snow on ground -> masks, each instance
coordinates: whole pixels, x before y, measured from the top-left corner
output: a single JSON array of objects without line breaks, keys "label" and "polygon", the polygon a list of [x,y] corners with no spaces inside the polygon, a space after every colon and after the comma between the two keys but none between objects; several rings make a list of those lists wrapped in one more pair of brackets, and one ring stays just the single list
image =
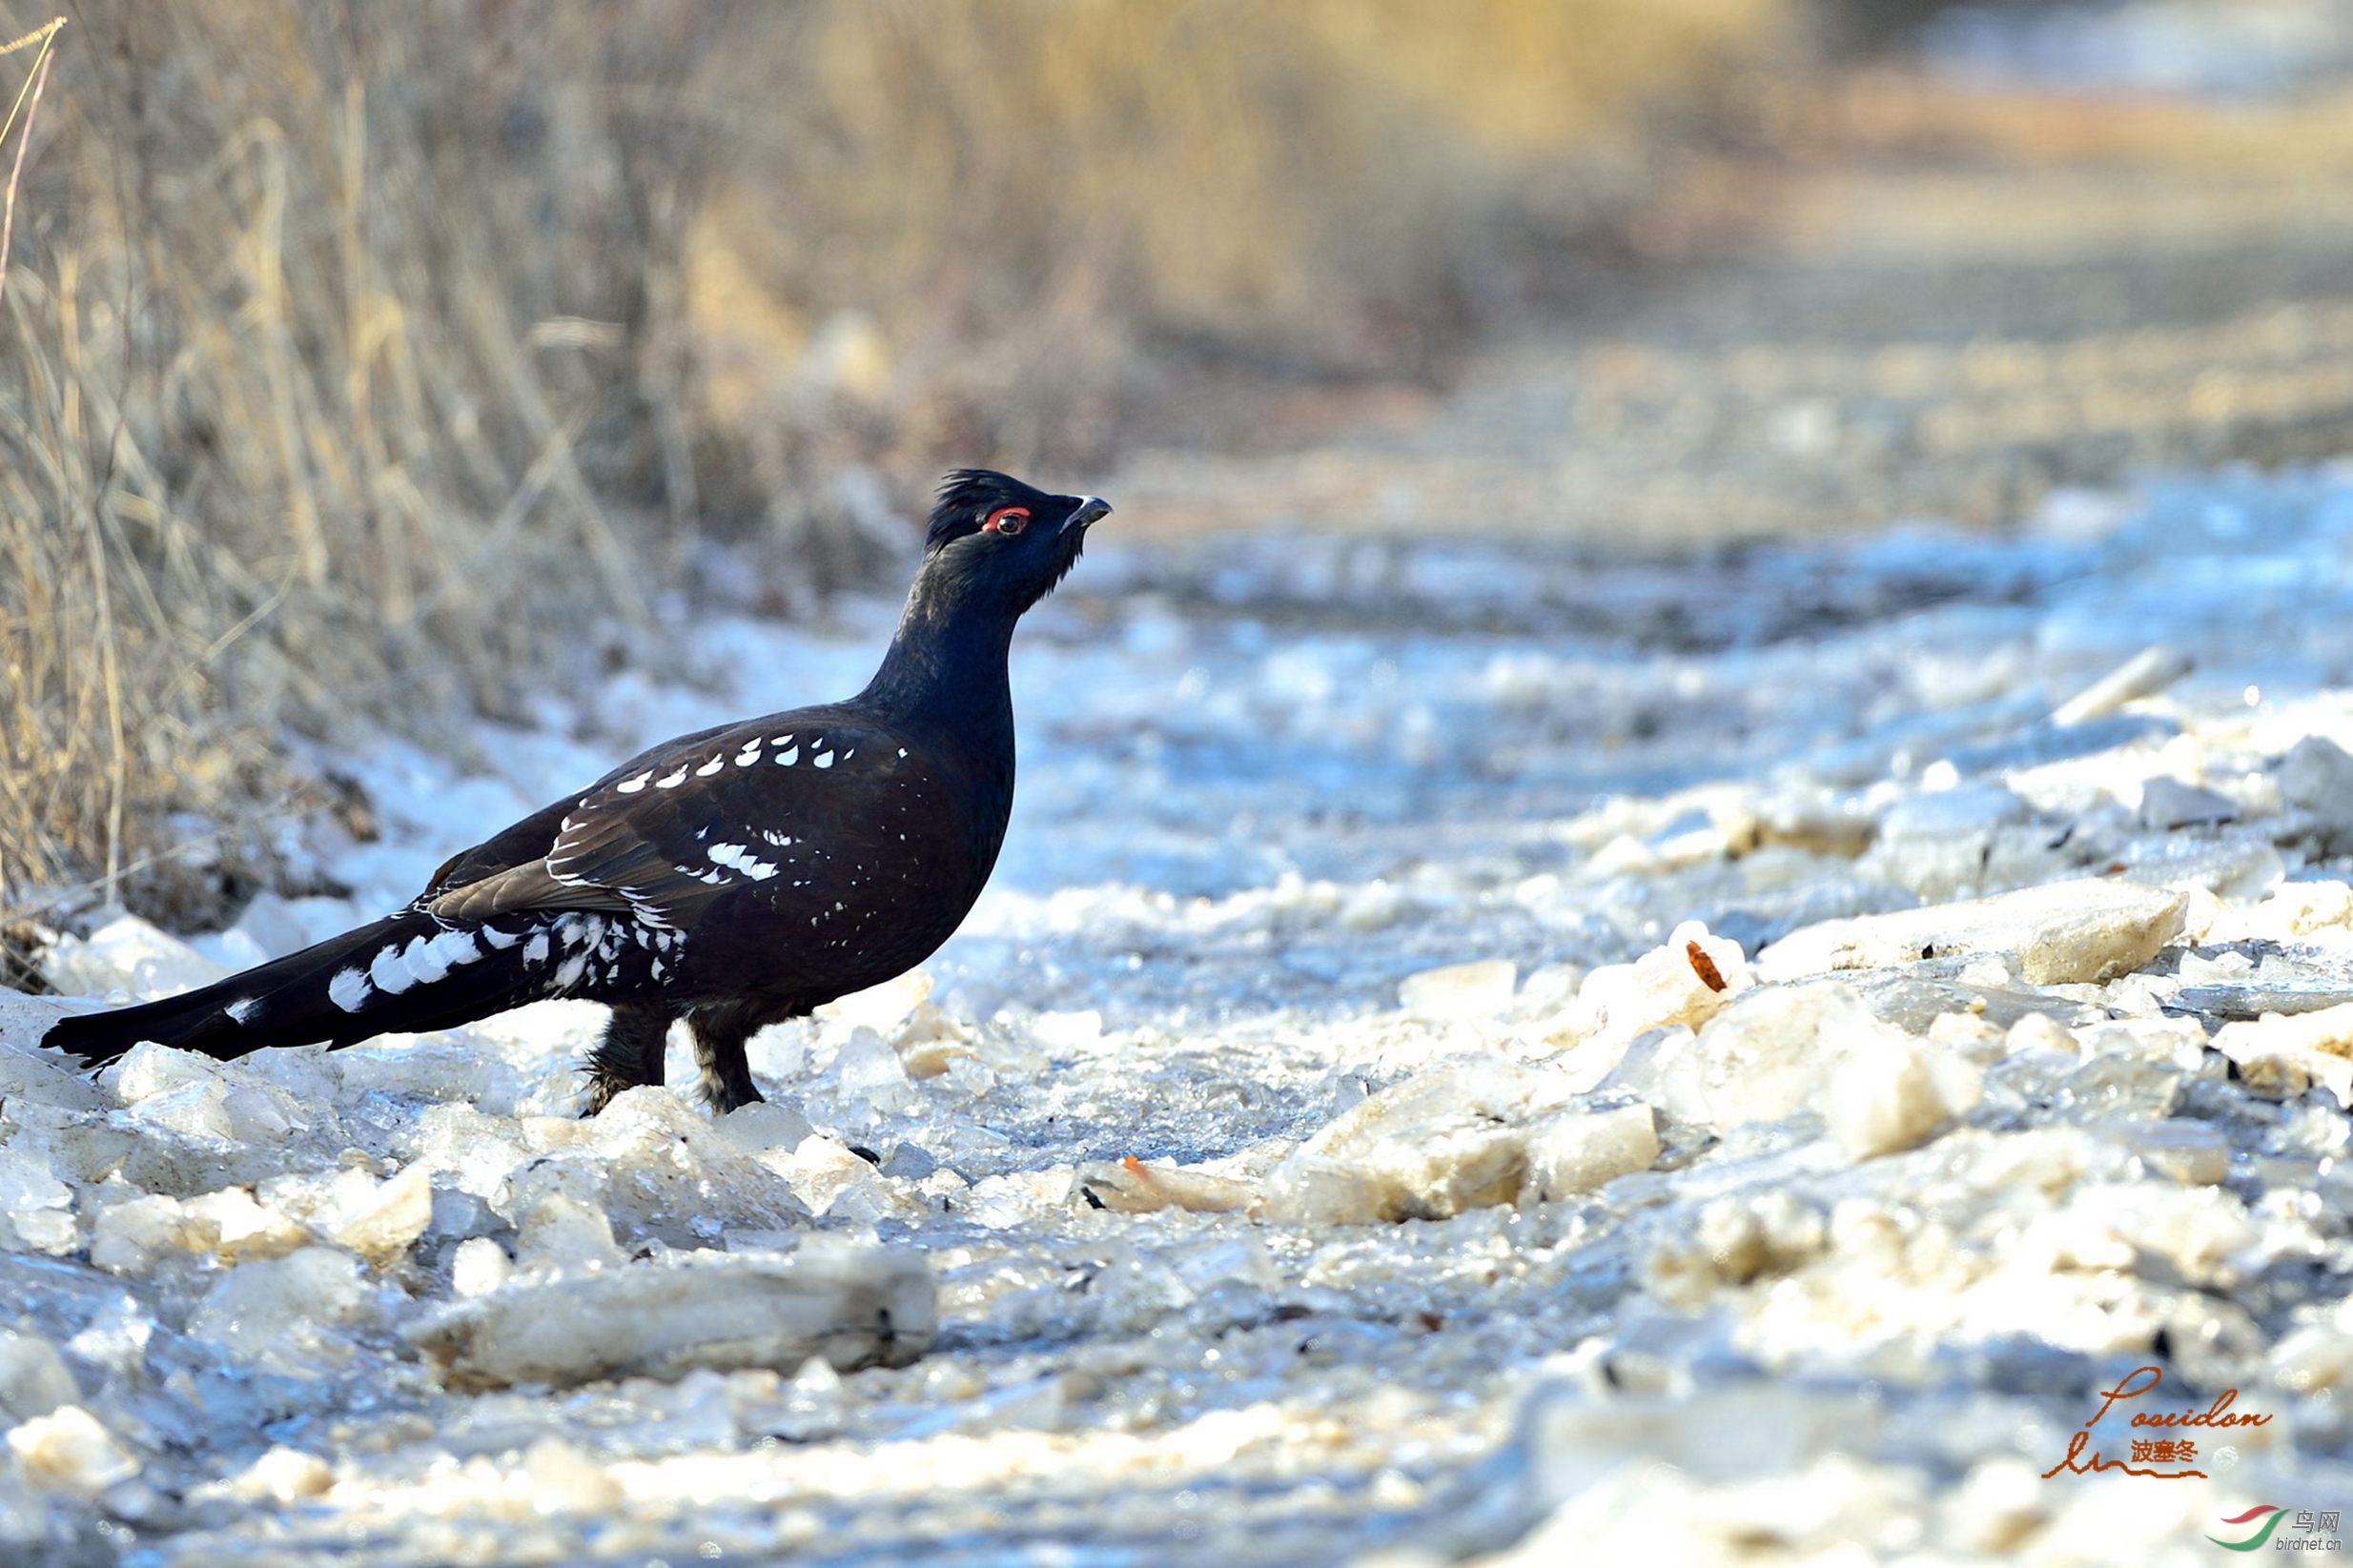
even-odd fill
[{"label": "snow on ground", "polygon": [[[670,1090],[639,1090],[589,1124],[568,1118],[596,1008],[552,1003],[453,1034],[217,1065],[145,1048],[91,1086],[27,1050],[61,1002],[1,998],[0,1554],[11,1560],[193,1564],[653,1561],[1258,1563],[1931,1558],[2194,1561],[2255,1503],[2335,1509],[2353,1493],[2346,1104],[2353,1068],[2353,473],[2173,481],[2141,507],[2073,497],[2013,540],[1918,532],[1673,565],[1606,564],[1564,552],[1270,535],[1092,556],[1016,648],[1023,783],[1004,863],[967,928],[912,981],[760,1036],[751,1061],[774,1100],[716,1124]],[[155,994],[291,947],[404,900],[448,852],[664,734],[855,688],[877,654],[892,607],[868,605],[829,636],[740,621],[697,633],[700,682],[630,672],[481,738],[467,767],[386,743],[357,765],[385,825],[379,842],[312,845],[354,898],[257,903],[235,929],[183,945],[128,922],[52,956],[63,989]],[[2043,1475],[2119,1379],[2149,1365],[2164,1382],[2097,1424],[2088,1448],[2129,1461],[2128,1410],[2204,1410],[2226,1389],[2261,1425],[2193,1428],[2195,1479]]]}]

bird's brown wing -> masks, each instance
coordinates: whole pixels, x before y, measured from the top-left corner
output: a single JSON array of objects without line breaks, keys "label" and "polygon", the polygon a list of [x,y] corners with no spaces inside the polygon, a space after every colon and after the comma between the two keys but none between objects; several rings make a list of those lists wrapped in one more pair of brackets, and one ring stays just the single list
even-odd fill
[{"label": "bird's brown wing", "polygon": [[739,726],[717,726],[666,741],[619,764],[582,795],[569,795],[536,811],[489,838],[452,856],[432,874],[414,906],[427,907],[441,896],[509,871],[524,871],[542,864],[567,818],[610,786],[672,753],[705,744]]},{"label": "bird's brown wing", "polygon": [[855,875],[853,864],[909,770],[896,737],[867,721],[823,710],[806,710],[686,738],[641,756],[563,811],[542,854],[477,879],[446,886],[431,896],[424,906],[445,920],[478,922],[519,910],[596,909],[625,911],[658,929],[687,929],[714,899],[766,883],[764,902],[785,903],[788,890],[807,891],[838,875]]}]

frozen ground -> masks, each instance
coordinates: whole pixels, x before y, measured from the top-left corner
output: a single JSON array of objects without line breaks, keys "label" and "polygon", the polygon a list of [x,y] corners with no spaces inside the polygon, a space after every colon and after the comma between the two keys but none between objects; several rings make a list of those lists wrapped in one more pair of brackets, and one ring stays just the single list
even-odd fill
[{"label": "frozen ground", "polygon": [[[90,1087],[27,1052],[59,1001],[0,998],[0,1558],[140,1564],[749,1561],[1135,1564],[1866,1558],[2208,1562],[2222,1516],[2353,1501],[2346,1102],[2353,1079],[2353,473],[2159,485],[2145,506],[2077,496],[2015,540],[1923,534],[1655,567],[1481,547],[1277,536],[1098,552],[1025,629],[1016,656],[1022,792],[995,886],[927,977],[760,1037],[752,1064],[774,1101],[714,1125],[669,1090],[638,1091],[588,1125],[566,1119],[596,1008],[550,1004],[459,1034],[215,1066],[145,1049]],[[747,621],[700,630],[698,682],[626,673],[448,764],[390,744],[358,764],[383,835],[308,845],[354,899],[256,905],[237,929],[183,946],[126,923],[52,956],[65,990],[160,992],[400,902],[447,852],[662,734],[855,687],[891,614],[874,604],[825,638]],[[2041,1476],[2119,1376],[2161,1365],[2142,1409],[2205,1408],[2227,1388],[2261,1426],[2194,1430],[2200,1479]],[[2089,1446],[2129,1460],[2125,1405]]]}]

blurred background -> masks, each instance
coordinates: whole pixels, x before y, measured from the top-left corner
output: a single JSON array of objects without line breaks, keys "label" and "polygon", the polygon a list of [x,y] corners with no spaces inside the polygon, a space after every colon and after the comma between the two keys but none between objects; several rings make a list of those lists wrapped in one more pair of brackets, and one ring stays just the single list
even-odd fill
[{"label": "blurred background", "polygon": [[[1991,529],[2148,465],[2290,460],[2344,451],[2353,401],[2353,9],[2321,0],[1933,4],[1926,0],[651,0],[119,1],[73,7],[51,40],[0,56],[0,177],[20,162],[0,322],[0,921],[94,887],[184,926],[272,881],[276,825],[316,808],[365,809],[281,763],[283,733],[384,722],[428,735],[455,711],[518,712],[530,692],[628,658],[658,662],[665,627],[702,602],[816,617],[835,591],[904,580],[927,488],[943,466],[980,462],[1114,496],[1127,529],[1483,530],[1668,553],[1931,517]],[[8,0],[0,42],[43,25],[52,10]],[[198,835],[217,853],[159,855]]]}]

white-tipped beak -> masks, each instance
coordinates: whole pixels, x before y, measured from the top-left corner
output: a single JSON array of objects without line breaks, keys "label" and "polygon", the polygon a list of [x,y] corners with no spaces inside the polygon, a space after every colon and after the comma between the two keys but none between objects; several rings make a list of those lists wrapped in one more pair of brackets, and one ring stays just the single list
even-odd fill
[{"label": "white-tipped beak", "polygon": [[1060,531],[1067,532],[1074,528],[1083,529],[1111,513],[1113,509],[1108,503],[1096,497],[1088,497],[1083,499],[1063,524]]}]

